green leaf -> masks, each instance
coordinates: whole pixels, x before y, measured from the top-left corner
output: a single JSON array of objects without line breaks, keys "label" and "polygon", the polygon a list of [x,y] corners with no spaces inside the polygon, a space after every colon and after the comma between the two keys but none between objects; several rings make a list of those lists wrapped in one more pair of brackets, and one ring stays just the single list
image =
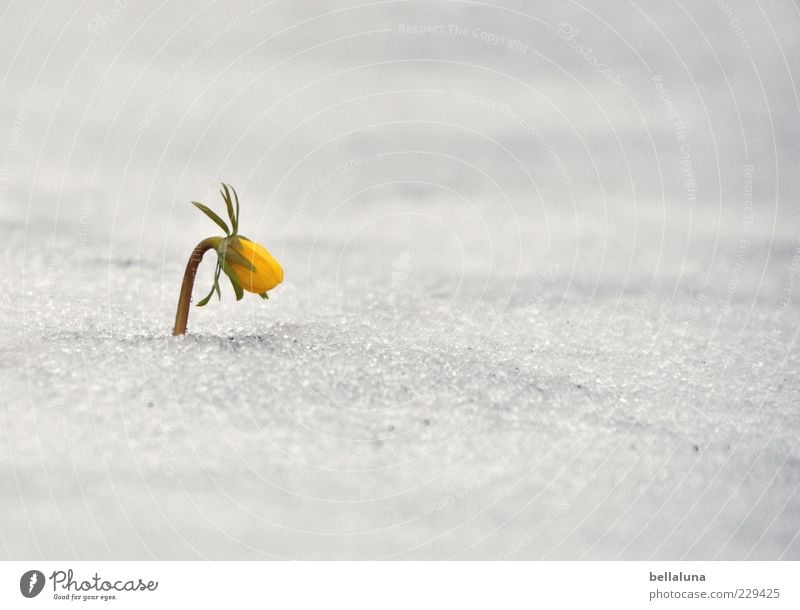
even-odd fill
[{"label": "green leaf", "polygon": [[212,286],[212,288],[208,295],[196,304],[197,307],[203,307],[207,305],[214,293],[214,286]]},{"label": "green leaf", "polygon": [[221,264],[219,256],[217,260],[217,265],[215,271],[213,286],[213,290],[216,291],[219,300],[221,301],[221,293],[219,285],[219,279],[222,269]]},{"label": "green leaf", "polygon": [[240,284],[235,274],[226,260],[222,259],[221,263],[223,271],[224,271],[230,280],[234,290],[236,296],[237,302],[243,298],[243,289]]},{"label": "green leaf", "polygon": [[210,218],[213,221],[224,230],[226,235],[230,235],[230,231],[226,223],[215,213],[211,209],[204,205],[198,202],[192,201],[191,203],[194,205]]},{"label": "green leaf", "polygon": [[265,293],[260,293],[259,296],[263,299],[268,300],[269,298],[267,292],[263,292]]},{"label": "green leaf", "polygon": [[244,267],[253,273],[257,273],[255,266],[239,252],[233,248],[229,247],[224,250],[224,255],[225,259],[233,263]]},{"label": "green leaf", "polygon": [[236,296],[236,300],[238,301],[242,300],[244,292],[242,287],[241,286],[238,282],[238,281],[232,279],[232,285]]},{"label": "green leaf", "polygon": [[221,268],[220,264],[218,259],[213,282],[212,288],[208,295],[203,299],[197,303],[197,307],[201,307],[206,306],[215,292],[216,292],[221,301],[221,295],[218,282],[220,274]]},{"label": "green leaf", "polygon": [[240,205],[238,195],[235,189],[229,184],[231,191],[232,189],[235,199],[235,212],[234,233],[236,234],[238,233],[240,210]]},{"label": "green leaf", "polygon": [[233,203],[228,186],[224,183],[222,183],[224,193],[222,189],[220,192],[225,202],[227,210],[228,216],[230,220],[233,231],[231,232],[235,235],[237,231],[237,220],[235,216],[233,207]]},{"label": "green leaf", "polygon": [[218,300],[221,301],[221,292],[218,279],[219,275],[219,273],[217,273],[217,277],[215,278],[214,287],[218,297]]}]

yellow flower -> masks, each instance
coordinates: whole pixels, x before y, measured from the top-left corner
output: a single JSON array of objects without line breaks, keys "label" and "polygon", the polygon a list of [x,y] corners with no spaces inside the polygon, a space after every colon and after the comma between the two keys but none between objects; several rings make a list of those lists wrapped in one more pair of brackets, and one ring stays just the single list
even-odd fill
[{"label": "yellow flower", "polygon": [[265,293],[279,284],[283,281],[283,269],[271,254],[262,246],[238,235],[237,240],[230,240],[228,248],[235,251],[245,259],[250,264],[250,268],[231,260],[228,252],[230,268],[243,289],[253,293],[260,294]]},{"label": "yellow flower", "polygon": [[195,201],[191,202],[225,232],[225,237],[215,236],[204,239],[194,249],[187,264],[184,274],[173,331],[173,335],[182,335],[186,333],[190,305],[196,272],[205,252],[213,249],[217,254],[217,260],[212,287],[208,295],[197,303],[198,307],[206,306],[215,292],[220,299],[221,293],[219,283],[220,275],[224,272],[231,282],[237,301],[242,299],[245,290],[267,299],[267,292],[282,282],[284,276],[282,267],[264,247],[238,234],[239,222],[239,198],[234,188],[223,183],[220,192],[224,200],[230,225],[220,216],[204,204]]}]

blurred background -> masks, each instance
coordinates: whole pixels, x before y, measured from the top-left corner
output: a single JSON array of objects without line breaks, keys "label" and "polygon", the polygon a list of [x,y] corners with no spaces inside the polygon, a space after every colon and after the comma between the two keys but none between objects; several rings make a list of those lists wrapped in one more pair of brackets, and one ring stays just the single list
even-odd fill
[{"label": "blurred background", "polygon": [[[8,3],[2,18],[2,206],[7,219],[43,219],[55,237],[74,235],[84,209],[86,230],[103,238],[113,257],[150,256],[170,263],[187,249],[177,232],[207,232],[207,222],[185,206],[190,199],[214,201],[220,179],[234,184],[247,202],[245,218],[253,236],[269,241],[298,281],[306,269],[332,266],[350,277],[360,265],[359,242],[374,242],[391,263],[408,248],[429,266],[460,264],[482,277],[534,271],[548,255],[581,282],[594,284],[601,275],[621,289],[631,282],[727,286],[742,235],[766,238],[773,252],[751,239],[739,282],[758,277],[778,291],[779,269],[770,263],[796,245],[799,127],[796,76],[798,51],[797,7],[790,2],[769,3],[768,9],[747,2],[683,4],[606,2],[548,7],[521,2],[325,2],[147,3],[118,1],[80,4]],[[337,245],[343,231],[352,242],[347,250]],[[440,256],[430,256],[424,244],[444,248]]]},{"label": "blurred background", "polygon": [[[29,525],[3,535],[7,557],[451,557],[492,557],[627,558],[798,557],[796,409],[800,190],[800,8],[790,1],[532,3],[455,1],[19,2],[0,4],[0,203],[4,261],[0,318],[6,437],[4,511]],[[224,300],[192,313],[188,344],[168,344],[181,273],[193,245],[217,229],[188,204],[196,199],[220,210],[219,181],[234,184],[242,200],[242,233],[266,246],[285,267],[286,280],[269,302]],[[694,480],[694,461],[674,465],[673,439],[693,461],[701,438],[721,451]],[[622,473],[633,452],[648,463],[622,482],[589,466],[613,454]],[[577,444],[553,453],[547,436],[560,425]],[[571,481],[552,486],[560,465],[574,462]],[[206,261],[198,277],[198,292],[208,290],[213,265]],[[486,414],[492,404],[488,436],[468,434]],[[528,505],[537,517],[498,530]],[[476,441],[496,452],[473,464]],[[334,515],[325,503],[340,501],[355,511]],[[46,526],[62,510],[76,525]],[[267,535],[260,525],[264,511],[280,533]],[[361,527],[373,533],[355,540],[336,538]],[[155,514],[171,525],[145,534]],[[230,411],[247,404],[248,427]],[[637,429],[660,449],[626,436]],[[503,499],[532,470],[516,499]],[[438,420],[467,428],[434,430]],[[263,413],[279,404],[287,419]],[[757,485],[782,481],[781,493]],[[695,525],[692,539],[674,528]],[[700,363],[717,368],[698,379]],[[595,492],[580,500],[581,481]],[[535,470],[546,455],[553,467]]]}]

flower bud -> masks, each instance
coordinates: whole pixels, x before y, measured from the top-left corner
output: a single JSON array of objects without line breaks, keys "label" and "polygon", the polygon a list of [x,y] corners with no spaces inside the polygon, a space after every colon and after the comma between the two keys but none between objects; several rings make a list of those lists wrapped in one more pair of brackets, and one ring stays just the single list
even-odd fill
[{"label": "flower bud", "polygon": [[230,271],[243,289],[256,294],[263,294],[275,287],[283,281],[283,269],[275,259],[264,247],[241,236],[235,236],[224,240],[220,245],[219,253],[228,263]]}]

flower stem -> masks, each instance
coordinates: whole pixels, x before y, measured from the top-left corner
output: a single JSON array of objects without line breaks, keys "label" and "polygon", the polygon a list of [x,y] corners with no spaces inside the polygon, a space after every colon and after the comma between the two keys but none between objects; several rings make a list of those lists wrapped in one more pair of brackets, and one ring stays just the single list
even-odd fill
[{"label": "flower stem", "polygon": [[186,333],[192,292],[195,278],[199,264],[207,250],[216,248],[220,240],[217,236],[202,240],[194,249],[187,263],[182,283],[173,332],[173,336],[183,335]]}]

